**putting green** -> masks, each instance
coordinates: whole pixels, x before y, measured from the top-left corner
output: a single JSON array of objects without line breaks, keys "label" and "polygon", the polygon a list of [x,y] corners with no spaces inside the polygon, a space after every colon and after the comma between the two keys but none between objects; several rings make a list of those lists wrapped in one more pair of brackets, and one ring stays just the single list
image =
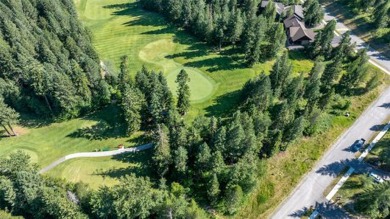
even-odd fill
[{"label": "putting green", "polygon": [[193,102],[197,102],[197,103],[205,101],[210,98],[213,94],[215,90],[216,84],[213,79],[204,74],[199,70],[195,68],[186,67],[181,64],[174,61],[173,59],[167,58],[170,54],[174,54],[175,50],[175,43],[168,39],[163,39],[147,44],[139,53],[139,57],[146,62],[156,65],[163,69],[165,75],[167,79],[168,85],[174,94],[177,92],[177,84],[175,81],[179,72],[183,69],[188,73],[190,80],[189,85],[191,94],[190,99]]}]

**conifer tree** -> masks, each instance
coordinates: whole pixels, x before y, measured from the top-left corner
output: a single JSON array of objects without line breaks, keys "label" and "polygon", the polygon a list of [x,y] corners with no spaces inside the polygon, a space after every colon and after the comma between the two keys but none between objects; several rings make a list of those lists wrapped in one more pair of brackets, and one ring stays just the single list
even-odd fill
[{"label": "conifer tree", "polygon": [[178,96],[177,106],[178,112],[182,115],[184,115],[188,110],[190,106],[190,99],[189,101],[190,95],[190,90],[188,85],[189,79],[187,72],[183,69],[183,71],[182,69],[177,77],[176,82],[177,84],[178,82],[178,92],[177,90]]}]

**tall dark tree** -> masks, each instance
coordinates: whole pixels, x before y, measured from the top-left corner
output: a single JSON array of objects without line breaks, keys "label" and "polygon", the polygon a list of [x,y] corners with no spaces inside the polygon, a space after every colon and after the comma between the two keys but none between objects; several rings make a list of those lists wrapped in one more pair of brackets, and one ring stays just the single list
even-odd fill
[{"label": "tall dark tree", "polygon": [[177,93],[178,95],[177,106],[178,112],[182,115],[184,115],[188,110],[190,106],[190,90],[188,84],[189,80],[190,80],[186,71],[184,69],[182,70],[181,70],[177,77],[176,82],[178,85],[178,89]]},{"label": "tall dark tree", "polygon": [[9,136],[15,136],[16,134],[13,127],[18,121],[19,117],[19,114],[13,109],[6,104],[5,105],[4,99],[0,97],[0,125],[2,126]]}]

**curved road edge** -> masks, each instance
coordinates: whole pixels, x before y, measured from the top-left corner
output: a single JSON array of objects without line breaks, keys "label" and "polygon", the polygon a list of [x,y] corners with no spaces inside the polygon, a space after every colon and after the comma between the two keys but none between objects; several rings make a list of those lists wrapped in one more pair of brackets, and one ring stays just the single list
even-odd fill
[{"label": "curved road edge", "polygon": [[154,145],[151,143],[143,145],[140,146],[124,149],[120,149],[111,151],[95,152],[85,152],[70,154],[60,158],[49,165],[40,170],[39,173],[42,174],[49,171],[60,164],[68,160],[78,158],[87,158],[104,157],[113,156],[125,153],[131,153],[146,150],[152,148]]}]

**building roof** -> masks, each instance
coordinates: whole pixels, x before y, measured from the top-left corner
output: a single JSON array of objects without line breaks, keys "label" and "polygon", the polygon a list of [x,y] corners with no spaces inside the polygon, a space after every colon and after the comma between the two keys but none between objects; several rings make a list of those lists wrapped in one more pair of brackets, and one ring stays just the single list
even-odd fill
[{"label": "building roof", "polygon": [[305,37],[306,37],[310,40],[314,40],[315,34],[311,29],[306,29],[306,28],[303,22],[302,22],[295,16],[291,16],[284,20],[284,25],[286,29],[289,29],[288,33],[288,37],[294,42]]},{"label": "building roof", "polygon": [[[285,6],[282,3],[278,2],[274,2],[275,4],[277,14],[282,15],[285,10]],[[261,4],[261,8],[265,8],[269,3],[271,1],[262,1]]]},{"label": "building roof", "polygon": [[294,5],[292,6],[294,14],[294,15],[298,16],[302,21],[304,18],[303,7],[300,5]]},{"label": "building roof", "polygon": [[297,27],[301,26],[299,24],[300,22],[298,18],[294,16],[289,16],[291,17],[286,18],[283,22],[286,29],[292,27]]},{"label": "building roof", "polygon": [[293,6],[288,6],[284,7],[284,12],[287,14],[288,13],[291,8],[292,10],[292,11],[295,17],[296,16],[298,19],[303,20],[304,18],[303,7],[300,5],[291,5]]}]

